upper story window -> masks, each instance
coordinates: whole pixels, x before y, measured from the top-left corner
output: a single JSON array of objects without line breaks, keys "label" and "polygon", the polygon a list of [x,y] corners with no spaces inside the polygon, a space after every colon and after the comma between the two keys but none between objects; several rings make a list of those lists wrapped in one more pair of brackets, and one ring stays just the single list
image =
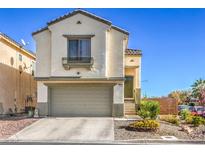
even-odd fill
[{"label": "upper story window", "polygon": [[84,58],[88,58],[91,57],[91,40],[89,39],[69,39],[68,42],[68,58],[71,59],[75,60],[76,58],[76,60]]},{"label": "upper story window", "polygon": [[74,67],[83,67],[90,68],[93,66],[94,62],[93,56],[92,58],[91,55],[91,38],[95,36],[96,35],[62,35],[67,38],[67,57],[62,57],[62,62],[63,66],[66,70],[71,68]]},{"label": "upper story window", "polygon": [[22,61],[22,56],[23,55],[19,54],[19,61]]}]

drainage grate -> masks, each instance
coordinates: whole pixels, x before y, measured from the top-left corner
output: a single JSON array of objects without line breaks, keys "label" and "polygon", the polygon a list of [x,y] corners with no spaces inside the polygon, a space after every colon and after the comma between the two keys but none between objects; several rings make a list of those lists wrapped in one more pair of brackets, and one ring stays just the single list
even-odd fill
[{"label": "drainage grate", "polygon": [[174,136],[162,136],[160,137],[164,140],[179,140]]}]

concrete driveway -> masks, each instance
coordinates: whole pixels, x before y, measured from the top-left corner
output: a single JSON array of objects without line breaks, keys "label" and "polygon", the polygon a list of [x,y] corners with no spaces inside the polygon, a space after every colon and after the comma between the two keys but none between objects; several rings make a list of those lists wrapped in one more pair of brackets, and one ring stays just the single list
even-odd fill
[{"label": "concrete driveway", "polygon": [[14,135],[9,138],[9,140],[30,141],[35,141],[33,140],[40,141],[88,141],[113,141],[114,139],[114,122],[113,118],[89,118],[85,117],[87,118],[47,118],[41,119],[33,124],[27,127],[21,131]]}]

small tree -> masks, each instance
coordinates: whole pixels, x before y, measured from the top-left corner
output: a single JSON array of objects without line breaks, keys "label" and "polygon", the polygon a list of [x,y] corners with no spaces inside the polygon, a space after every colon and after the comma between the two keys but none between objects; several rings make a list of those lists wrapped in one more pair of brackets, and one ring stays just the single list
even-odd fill
[{"label": "small tree", "polygon": [[140,105],[140,109],[138,113],[139,115],[140,116],[144,119],[156,119],[158,114],[159,114],[160,108],[159,102],[157,101],[147,100],[143,100],[145,101],[142,101]]},{"label": "small tree", "polygon": [[168,97],[173,98],[178,102],[176,103],[180,104],[181,100],[180,102],[180,91],[172,91],[169,95],[168,93]]},{"label": "small tree", "polygon": [[177,101],[178,104],[182,104],[186,102],[190,102],[189,101],[191,97],[191,91],[187,90],[180,90],[182,91],[176,90],[178,91],[174,91],[169,94],[168,97],[173,98]]}]

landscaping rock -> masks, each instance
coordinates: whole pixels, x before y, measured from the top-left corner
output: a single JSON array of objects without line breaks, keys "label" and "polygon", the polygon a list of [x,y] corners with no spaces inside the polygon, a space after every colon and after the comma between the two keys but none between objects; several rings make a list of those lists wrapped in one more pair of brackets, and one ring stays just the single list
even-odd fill
[{"label": "landscaping rock", "polygon": [[117,140],[121,140],[140,139],[161,139],[161,136],[174,136],[179,139],[186,140],[205,140],[205,133],[204,135],[205,130],[205,126],[203,125],[200,126],[195,128],[190,128],[192,131],[193,132],[189,134],[186,132],[181,130],[183,129],[179,126],[174,125],[169,123],[164,122],[160,122],[160,127],[158,131],[156,132],[148,132],[130,131],[125,129],[129,124],[133,122],[134,121],[123,120],[125,121],[120,120],[122,121],[115,120],[115,139]]},{"label": "landscaping rock", "polygon": [[185,125],[181,125],[181,130],[186,132],[191,135],[193,132],[193,131],[189,126]]},{"label": "landscaping rock", "polygon": [[0,139],[5,139],[13,135],[21,130],[27,126],[33,123],[39,119],[32,118],[28,118],[25,116],[19,116],[17,117],[8,117],[0,118]]}]

